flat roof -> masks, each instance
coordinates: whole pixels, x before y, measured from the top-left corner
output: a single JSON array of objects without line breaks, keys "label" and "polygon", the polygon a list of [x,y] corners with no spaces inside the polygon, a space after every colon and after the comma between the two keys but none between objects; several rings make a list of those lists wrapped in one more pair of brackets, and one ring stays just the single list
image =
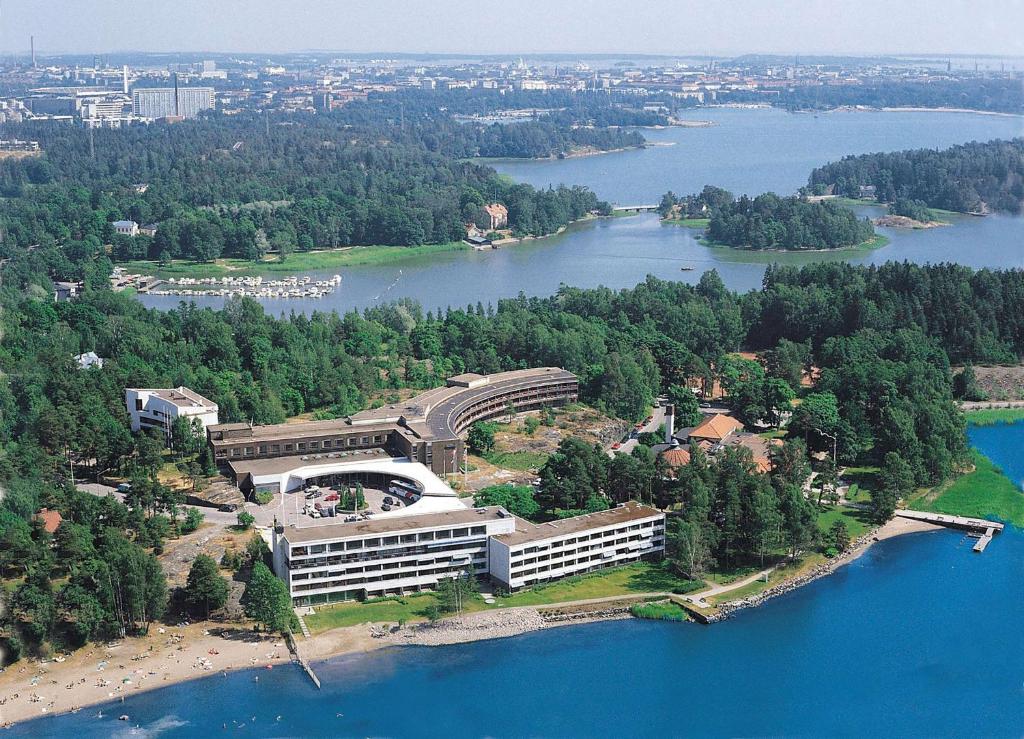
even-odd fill
[{"label": "flat roof", "polygon": [[202,407],[217,408],[216,404],[212,401],[184,386],[176,388],[128,388],[138,393],[148,393],[180,407],[187,408]]},{"label": "flat roof", "polygon": [[[454,437],[453,421],[460,411],[482,398],[505,391],[529,387],[539,380],[550,380],[554,382],[575,382],[578,377],[566,370],[552,366],[499,373],[486,376],[462,375],[451,378],[486,377],[487,383],[472,387],[448,386],[431,389],[404,401],[358,412],[346,418],[251,427],[251,433],[233,438],[212,439],[213,447],[263,440],[308,438],[334,433],[373,433],[397,431],[406,435],[410,433],[422,439],[449,439]],[[209,433],[237,431],[248,428],[248,424],[235,423],[210,426]]]},{"label": "flat roof", "polygon": [[290,544],[295,544],[351,538],[372,535],[380,535],[420,529],[494,521],[511,518],[513,516],[498,505],[484,508],[470,508],[435,513],[415,514],[347,523],[343,522],[302,527],[289,526],[285,528],[284,536]]},{"label": "flat roof", "polygon": [[631,501],[615,508],[540,524],[535,524],[520,518],[516,517],[516,529],[514,533],[498,535],[495,539],[509,546],[516,545],[628,522],[656,516],[663,516],[663,511]]},{"label": "flat roof", "polygon": [[325,454],[290,456],[256,459],[232,460],[227,463],[236,475],[249,474],[258,476],[280,474],[301,468],[331,465],[348,462],[353,463],[392,458],[381,448],[366,449],[349,452],[332,452]]}]

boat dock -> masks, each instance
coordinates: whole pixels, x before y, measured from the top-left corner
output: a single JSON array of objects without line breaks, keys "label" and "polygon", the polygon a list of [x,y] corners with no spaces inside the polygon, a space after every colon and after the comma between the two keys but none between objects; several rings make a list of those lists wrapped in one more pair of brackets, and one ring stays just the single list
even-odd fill
[{"label": "boat dock", "polygon": [[896,516],[909,519],[922,521],[933,524],[967,531],[967,535],[978,540],[973,547],[973,551],[977,553],[984,552],[994,535],[1003,531],[1004,523],[968,517],[901,509],[894,512]]}]

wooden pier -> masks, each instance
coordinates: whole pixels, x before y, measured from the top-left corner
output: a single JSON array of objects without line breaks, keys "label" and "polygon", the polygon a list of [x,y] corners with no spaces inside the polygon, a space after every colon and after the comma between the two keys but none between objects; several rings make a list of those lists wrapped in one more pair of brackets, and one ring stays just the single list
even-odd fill
[{"label": "wooden pier", "polygon": [[967,531],[969,536],[978,540],[973,547],[973,551],[977,553],[984,552],[996,533],[1001,533],[1004,527],[1002,523],[988,520],[959,516],[928,512],[901,509],[895,511],[895,515],[899,517]]}]

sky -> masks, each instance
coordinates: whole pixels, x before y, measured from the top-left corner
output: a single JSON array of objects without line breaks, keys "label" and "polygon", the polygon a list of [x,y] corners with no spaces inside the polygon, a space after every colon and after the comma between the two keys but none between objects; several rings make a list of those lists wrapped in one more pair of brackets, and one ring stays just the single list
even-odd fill
[{"label": "sky", "polygon": [[0,0],[0,53],[25,52],[34,34],[37,53],[111,53],[119,51],[201,51],[277,53],[310,50],[366,52],[531,54],[540,52],[587,53],[637,53],[728,56],[749,53],[812,54],[978,54],[1024,57],[1024,0],[709,0],[419,0],[51,0]]}]

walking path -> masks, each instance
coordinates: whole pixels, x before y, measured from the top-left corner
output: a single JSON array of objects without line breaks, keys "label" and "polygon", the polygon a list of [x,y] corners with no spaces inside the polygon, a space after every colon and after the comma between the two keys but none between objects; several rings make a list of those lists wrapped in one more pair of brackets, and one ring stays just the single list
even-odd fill
[{"label": "walking path", "polygon": [[720,595],[743,587],[754,582],[768,578],[780,565],[776,565],[746,577],[726,584],[719,584],[698,592],[686,595],[682,598],[702,608],[711,608],[714,606],[707,602],[706,598]]}]

